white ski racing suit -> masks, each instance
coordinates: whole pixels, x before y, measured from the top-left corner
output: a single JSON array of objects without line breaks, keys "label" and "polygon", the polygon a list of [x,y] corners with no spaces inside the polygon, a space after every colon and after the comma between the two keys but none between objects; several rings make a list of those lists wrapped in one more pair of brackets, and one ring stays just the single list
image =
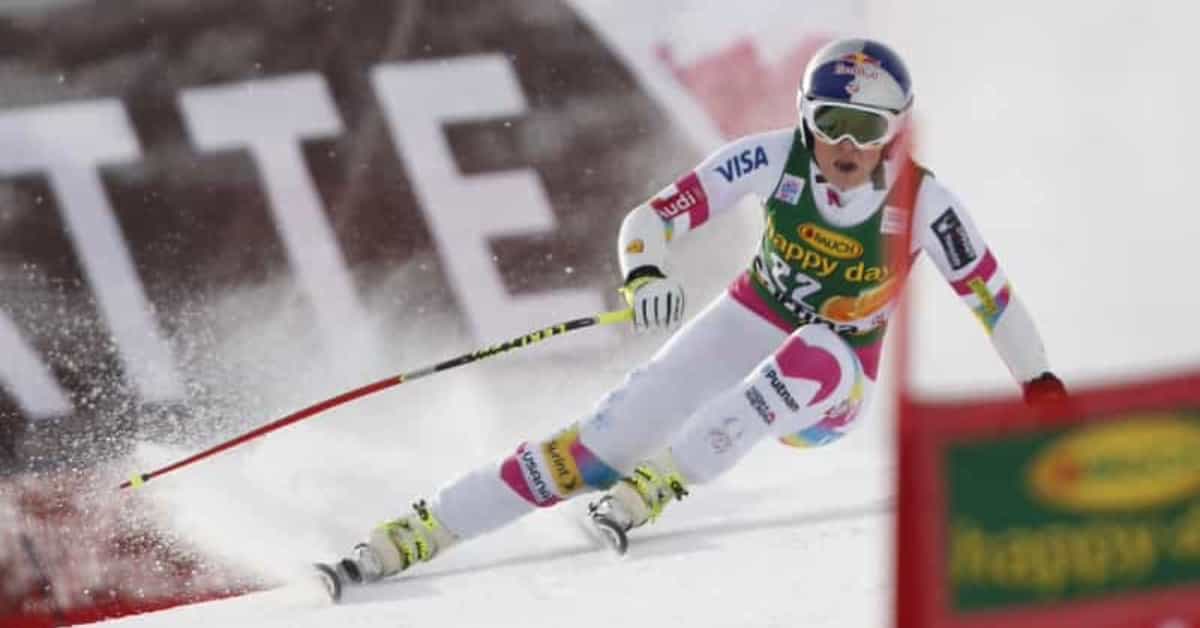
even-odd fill
[{"label": "white ski racing suit", "polygon": [[[762,200],[768,223],[755,265],[679,330],[647,364],[633,370],[622,384],[602,398],[583,419],[542,440],[521,443],[511,456],[480,466],[440,488],[430,506],[445,527],[461,540],[496,529],[531,511],[587,491],[607,488],[642,461],[667,449],[689,486],[707,482],[732,467],[766,436],[797,447],[820,446],[839,439],[863,415],[877,375],[884,328],[903,277],[880,257],[878,242],[900,232],[911,211],[910,260],[924,252],[981,322],[1017,382],[1026,382],[1049,370],[1037,329],[959,200],[930,175],[904,159],[887,159],[864,186],[841,193],[829,186],[795,128],[748,136],[729,143],[626,217],[617,241],[623,275],[643,266],[665,268],[668,246],[751,194]],[[890,195],[906,166],[915,178],[908,199]]]}]

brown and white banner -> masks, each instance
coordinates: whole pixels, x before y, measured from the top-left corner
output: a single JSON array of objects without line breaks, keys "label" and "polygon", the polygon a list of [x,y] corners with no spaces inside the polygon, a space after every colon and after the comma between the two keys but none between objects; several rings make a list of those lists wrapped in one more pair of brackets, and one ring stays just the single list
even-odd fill
[{"label": "brown and white banner", "polygon": [[[711,3],[694,1],[636,7],[624,2],[329,2],[140,0],[121,3],[65,2],[11,11],[0,20],[5,45],[0,53],[0,423],[6,458],[18,457],[29,422],[113,422],[148,409],[179,408],[254,378],[212,375],[215,361],[246,362],[250,357],[222,355],[232,337],[278,316],[304,332],[290,341],[313,351],[303,355],[354,370],[360,356],[384,347],[399,327],[430,324],[468,346],[508,337],[538,325],[614,306],[615,261],[610,240],[625,212],[729,136],[792,123],[792,100],[804,59],[826,33],[856,26],[859,7],[830,2],[750,2],[724,22],[711,20]],[[300,367],[260,350],[262,362]]]}]

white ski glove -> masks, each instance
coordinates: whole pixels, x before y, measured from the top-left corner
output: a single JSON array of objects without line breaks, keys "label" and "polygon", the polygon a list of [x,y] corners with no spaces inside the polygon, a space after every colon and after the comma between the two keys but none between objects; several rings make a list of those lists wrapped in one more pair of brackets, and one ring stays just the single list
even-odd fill
[{"label": "white ski glove", "polygon": [[638,267],[631,272],[621,291],[633,311],[635,332],[641,333],[651,329],[671,330],[682,322],[685,300],[682,285],[676,280],[667,277],[657,268],[650,266]]}]

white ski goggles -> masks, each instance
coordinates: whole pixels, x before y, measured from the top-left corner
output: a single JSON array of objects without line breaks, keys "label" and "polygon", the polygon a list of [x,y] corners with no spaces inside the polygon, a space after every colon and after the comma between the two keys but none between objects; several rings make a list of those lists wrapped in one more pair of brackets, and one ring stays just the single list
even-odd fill
[{"label": "white ski goggles", "polygon": [[801,114],[808,126],[819,139],[832,144],[848,139],[859,149],[866,149],[884,146],[895,138],[902,129],[907,118],[908,110],[897,113],[882,109],[850,103],[803,99],[801,103]]}]

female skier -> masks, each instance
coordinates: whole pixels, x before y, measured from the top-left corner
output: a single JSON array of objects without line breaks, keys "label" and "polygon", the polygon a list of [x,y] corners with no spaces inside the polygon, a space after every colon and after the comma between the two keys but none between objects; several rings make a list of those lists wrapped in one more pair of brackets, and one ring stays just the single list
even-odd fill
[{"label": "female skier", "polygon": [[625,295],[638,330],[675,328],[682,321],[685,301],[682,285],[665,273],[669,246],[752,193],[763,201],[766,228],[750,268],[595,407],[589,415],[545,439],[520,444],[510,456],[475,469],[440,488],[429,502],[417,501],[412,512],[377,526],[351,557],[324,569],[337,596],[343,582],[375,581],[436,557],[455,543],[495,530],[530,512],[589,491],[607,491],[590,505],[591,518],[621,552],[626,548],[625,532],[657,518],[665,506],[730,469],[768,435],[796,447],[822,446],[840,439],[863,413],[876,379],[885,329],[908,263],[898,269],[887,254],[888,243],[906,245],[912,259],[924,252],[981,322],[1029,403],[1064,399],[1063,383],[1051,373],[1036,327],[962,205],[940,182],[893,147],[909,120],[913,99],[909,74],[899,56],[884,44],[867,39],[841,39],[818,50],[806,69],[797,99],[800,117],[798,126],[744,137],[721,148],[676,182],[626,215],[617,240]]}]

